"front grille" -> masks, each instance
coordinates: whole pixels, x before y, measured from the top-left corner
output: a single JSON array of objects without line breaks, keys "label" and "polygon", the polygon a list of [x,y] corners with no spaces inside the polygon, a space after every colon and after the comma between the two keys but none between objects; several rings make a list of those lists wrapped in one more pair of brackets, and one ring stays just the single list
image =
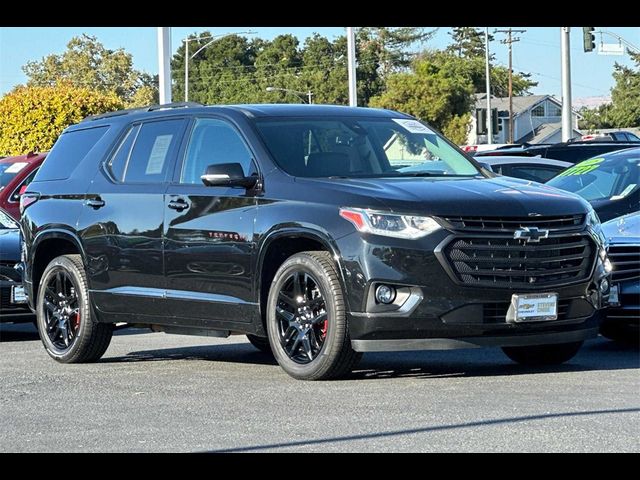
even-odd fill
[{"label": "front grille", "polygon": [[478,231],[490,233],[512,233],[516,230],[527,227],[536,227],[539,229],[547,229],[550,233],[557,232],[567,232],[580,230],[583,225],[585,216],[581,214],[580,215],[558,216],[532,217],[443,217],[448,227],[454,230],[474,231]]},{"label": "front grille", "polygon": [[527,244],[513,238],[487,237],[456,237],[444,248],[444,254],[454,275],[459,282],[473,286],[478,286],[535,289],[585,280],[590,274],[595,256],[592,242],[587,235],[581,236],[563,236],[541,239],[539,243]]},{"label": "front grille", "polygon": [[[505,323],[507,312],[510,306],[510,302],[502,302],[500,303],[488,303],[483,305],[483,315],[484,323]],[[558,301],[558,316],[557,320],[564,320],[568,318],[568,312],[571,299],[563,299]]]},{"label": "front grille", "polygon": [[613,267],[612,274],[612,282],[618,282],[640,278],[640,245],[611,245],[608,250],[608,256]]}]

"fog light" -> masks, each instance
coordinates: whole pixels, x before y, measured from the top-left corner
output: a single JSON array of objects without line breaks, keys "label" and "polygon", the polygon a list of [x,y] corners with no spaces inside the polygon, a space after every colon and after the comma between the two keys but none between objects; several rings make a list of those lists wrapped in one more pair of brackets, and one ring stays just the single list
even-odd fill
[{"label": "fog light", "polygon": [[609,283],[607,279],[603,279],[601,283],[600,284],[600,291],[603,295],[604,294],[609,290]]},{"label": "fog light", "polygon": [[396,288],[386,285],[382,284],[376,288],[375,295],[376,299],[379,303],[386,304],[391,304],[395,300],[396,296]]}]

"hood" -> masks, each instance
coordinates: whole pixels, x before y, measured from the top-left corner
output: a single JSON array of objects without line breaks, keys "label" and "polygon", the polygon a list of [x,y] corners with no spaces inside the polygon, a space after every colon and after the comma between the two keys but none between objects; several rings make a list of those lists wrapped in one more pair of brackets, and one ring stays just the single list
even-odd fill
[{"label": "hood", "polygon": [[602,224],[602,229],[607,241],[609,244],[628,243],[640,244],[640,212],[635,212],[608,221]]},{"label": "hood", "polygon": [[19,229],[0,229],[0,262],[19,262],[21,254],[20,247],[20,233]]},{"label": "hood", "polygon": [[308,185],[310,189],[319,189],[319,194],[326,198],[341,199],[359,202],[360,204],[346,204],[342,206],[379,208],[372,206],[372,198],[391,211],[446,216],[506,216],[513,217],[534,214],[545,216],[585,214],[590,208],[587,202],[578,195],[534,182],[506,177],[484,178],[447,179],[421,178],[403,178],[328,179],[322,178],[296,178],[297,182]]}]

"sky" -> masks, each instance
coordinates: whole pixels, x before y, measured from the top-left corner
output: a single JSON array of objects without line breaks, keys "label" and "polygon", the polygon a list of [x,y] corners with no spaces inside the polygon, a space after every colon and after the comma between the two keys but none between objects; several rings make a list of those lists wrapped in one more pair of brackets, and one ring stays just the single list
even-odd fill
[{"label": "sky", "polygon": [[[70,38],[84,33],[96,36],[107,48],[116,49],[121,47],[132,54],[135,68],[153,74],[158,72],[156,27],[1,27],[0,32],[0,96],[26,80],[21,68],[27,61],[39,60],[52,53],[63,53]],[[560,67],[560,27],[512,27],[527,30],[518,36],[522,39],[513,45],[513,69],[531,73],[534,80],[540,82],[531,93],[561,96]],[[576,99],[609,95],[614,82],[611,74],[615,62],[632,65],[628,56],[608,56],[582,52],[582,27],[571,27],[572,97]],[[235,32],[254,31],[256,36],[269,39],[283,33],[295,34],[300,41],[316,32],[331,39],[344,33],[344,28],[340,27],[173,27],[172,32],[172,46],[175,53],[185,35],[207,30],[216,35]],[[606,30],[616,33],[635,46],[640,46],[640,27],[594,27],[598,30]],[[508,61],[507,46],[499,42],[505,35],[497,33],[489,46],[498,63],[506,66]],[[427,48],[444,48],[450,42],[450,27],[439,27],[434,37],[423,46]],[[615,39],[609,36],[603,36],[604,43],[616,43]],[[600,42],[600,35],[596,35],[596,45]],[[499,27],[490,27],[490,33]]]}]

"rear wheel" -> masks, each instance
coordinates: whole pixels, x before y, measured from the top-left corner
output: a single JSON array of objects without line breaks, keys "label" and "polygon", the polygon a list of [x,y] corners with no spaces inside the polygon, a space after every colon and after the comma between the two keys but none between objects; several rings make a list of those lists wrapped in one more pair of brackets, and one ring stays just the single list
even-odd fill
[{"label": "rear wheel", "polygon": [[352,350],[348,329],[344,296],[333,261],[329,253],[321,251],[311,251],[297,254],[286,260],[277,272],[271,285],[267,305],[267,326],[274,356],[282,368],[294,378],[308,380],[323,380],[337,378],[350,372],[362,355]]},{"label": "rear wheel", "polygon": [[252,334],[247,334],[246,336],[250,343],[256,348],[263,353],[272,354],[271,347],[268,338],[264,337],[260,337]]},{"label": "rear wheel", "polygon": [[534,366],[555,365],[563,363],[574,357],[582,346],[583,342],[573,342],[571,343],[557,344],[514,347],[502,347],[503,352],[512,360],[523,365]]},{"label": "rear wheel", "polygon": [[101,357],[108,347],[112,336],[113,324],[96,323],[90,305],[87,278],[80,255],[64,255],[56,258],[49,263],[42,276],[39,286],[37,304],[37,325],[40,337],[48,354],[57,361],[64,363],[78,363],[95,361]]}]

